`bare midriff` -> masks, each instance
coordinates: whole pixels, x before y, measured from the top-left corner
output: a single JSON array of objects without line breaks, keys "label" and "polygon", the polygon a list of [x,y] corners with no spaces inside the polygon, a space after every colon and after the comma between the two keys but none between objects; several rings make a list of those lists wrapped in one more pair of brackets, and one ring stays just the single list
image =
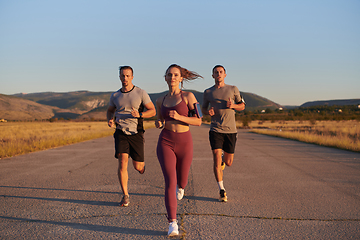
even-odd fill
[{"label": "bare midriff", "polygon": [[176,132],[180,133],[189,131],[189,125],[176,120],[172,120],[170,121],[166,121],[165,124],[165,129],[169,130],[173,132]]}]

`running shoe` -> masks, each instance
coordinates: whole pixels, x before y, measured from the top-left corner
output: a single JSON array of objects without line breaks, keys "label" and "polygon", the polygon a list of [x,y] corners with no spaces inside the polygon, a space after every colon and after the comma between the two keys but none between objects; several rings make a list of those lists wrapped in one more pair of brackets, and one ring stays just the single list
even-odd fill
[{"label": "running shoe", "polygon": [[184,194],[184,189],[180,188],[177,186],[176,189],[177,200],[181,200],[183,198]]},{"label": "running shoe", "polygon": [[119,206],[123,207],[127,207],[128,206],[130,202],[129,197],[129,195],[124,195],[120,203],[119,202]]},{"label": "running shoe", "polygon": [[172,221],[174,222],[170,222],[169,227],[168,233],[168,237],[174,237],[179,235],[178,224],[177,226],[177,221]]},{"label": "running shoe", "polygon": [[221,165],[221,169],[224,170],[226,165],[225,162],[222,162]]},{"label": "running shoe", "polygon": [[144,174],[145,170],[145,164],[144,167],[141,171],[137,171],[141,174]]},{"label": "running shoe", "polygon": [[227,198],[226,191],[223,189],[221,189],[220,192],[220,196],[219,201],[222,202],[227,202],[228,199]]}]

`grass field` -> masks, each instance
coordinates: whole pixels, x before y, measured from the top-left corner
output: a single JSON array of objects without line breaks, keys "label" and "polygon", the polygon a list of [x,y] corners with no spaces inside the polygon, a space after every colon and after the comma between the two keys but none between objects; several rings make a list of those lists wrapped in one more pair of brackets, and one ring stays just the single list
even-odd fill
[{"label": "grass field", "polygon": [[353,151],[360,152],[360,122],[355,120],[349,120],[347,121],[279,121],[275,122],[267,121],[262,122],[260,121],[254,121],[248,124],[252,132],[286,138],[292,139],[304,142],[343,149]]},{"label": "grass field", "polygon": [[[46,149],[67,145],[93,139],[113,135],[114,129],[108,127],[106,122],[58,122],[8,122],[6,123],[0,122],[0,159],[13,156]],[[348,121],[271,121],[253,121],[249,123],[250,131],[258,133],[292,139],[305,142],[359,152],[360,152],[360,121],[350,120]],[[145,121],[144,124],[145,129],[154,127],[154,121]],[[242,127],[242,123],[238,122],[238,127]]]},{"label": "grass field", "polygon": [[[114,129],[108,127],[106,122],[58,122],[12,122],[0,123],[0,159],[13,156],[32,152],[66,145],[80,142],[93,139],[113,135]],[[145,129],[153,127],[154,124],[152,120],[151,122],[144,122],[144,127]]]}]

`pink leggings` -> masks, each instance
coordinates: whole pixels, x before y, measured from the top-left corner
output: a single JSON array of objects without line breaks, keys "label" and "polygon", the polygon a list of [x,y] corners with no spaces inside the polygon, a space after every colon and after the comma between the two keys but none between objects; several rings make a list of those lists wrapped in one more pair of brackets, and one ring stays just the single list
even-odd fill
[{"label": "pink leggings", "polygon": [[176,185],[183,189],[187,186],[189,172],[192,161],[193,155],[193,144],[191,132],[189,131],[181,133],[177,133],[166,129],[163,129],[159,137],[157,148],[157,156],[163,172],[165,183],[165,203],[168,215],[168,220],[176,219],[177,206],[176,189]]}]

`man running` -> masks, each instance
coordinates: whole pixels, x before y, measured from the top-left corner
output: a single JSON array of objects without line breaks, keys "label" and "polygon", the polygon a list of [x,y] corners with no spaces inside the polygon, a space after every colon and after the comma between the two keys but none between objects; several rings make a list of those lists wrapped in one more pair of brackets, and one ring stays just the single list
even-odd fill
[{"label": "man running", "polygon": [[[155,116],[156,112],[155,107],[147,93],[132,83],[133,77],[133,69],[129,66],[123,66],[119,68],[120,79],[122,84],[122,88],[112,94],[110,98],[109,106],[107,112],[107,119],[109,127],[116,125],[116,130],[114,134],[115,146],[115,158],[118,158],[118,177],[123,193],[123,197],[119,205],[126,207],[130,204],[128,189],[128,160],[129,156],[132,158],[133,166],[141,174],[145,173],[144,152],[144,131],[142,125],[143,118],[149,118]],[[146,111],[141,112],[144,107]],[[114,114],[115,116],[115,124],[114,121]]]},{"label": "man running", "polygon": [[226,71],[224,67],[220,65],[216,65],[213,69],[212,77],[215,79],[215,85],[209,88],[204,91],[202,110],[204,114],[211,116],[211,125],[209,133],[209,138],[213,156],[214,163],[213,167],[214,173],[220,192],[220,196],[219,201],[223,202],[227,202],[227,197],[223,182],[223,172],[225,165],[231,166],[233,162],[235,148],[237,137],[237,132],[235,118],[235,111],[241,111],[245,109],[245,102],[236,86],[229,85],[225,84]]}]

